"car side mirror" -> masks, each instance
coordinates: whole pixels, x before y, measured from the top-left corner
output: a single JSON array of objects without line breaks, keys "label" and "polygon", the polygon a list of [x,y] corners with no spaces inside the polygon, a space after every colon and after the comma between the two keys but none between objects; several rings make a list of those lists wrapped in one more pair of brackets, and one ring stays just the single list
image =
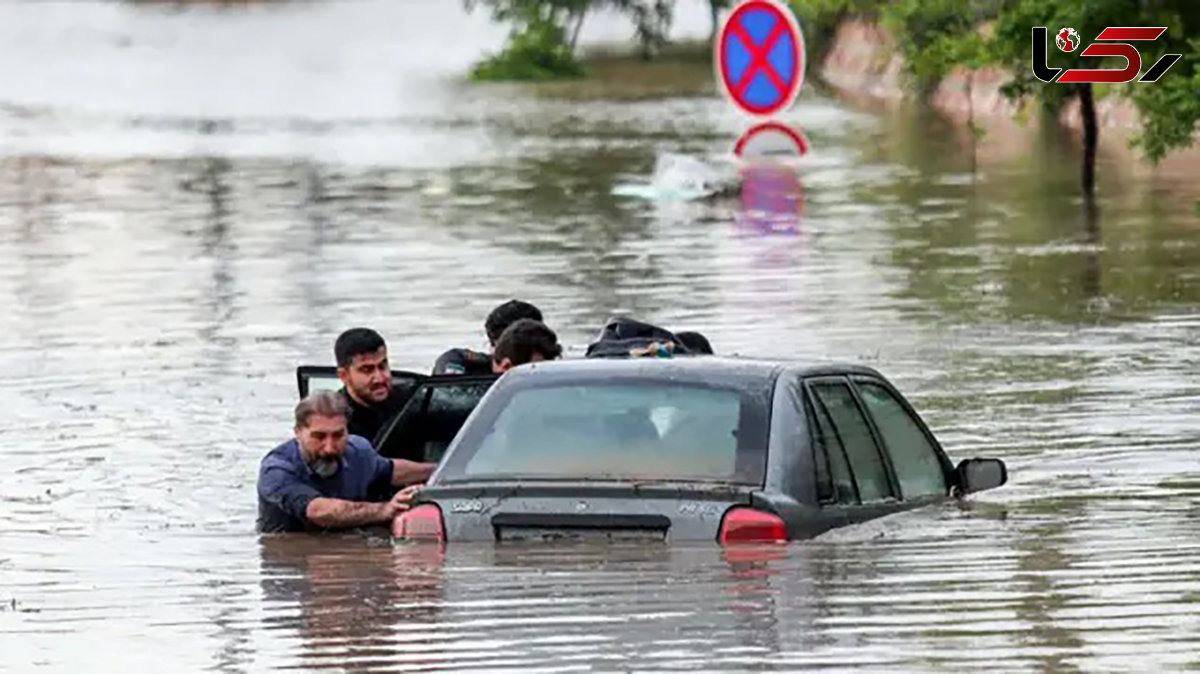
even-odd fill
[{"label": "car side mirror", "polygon": [[959,463],[955,471],[960,491],[965,494],[979,492],[995,488],[1004,485],[1007,481],[1007,469],[1003,461],[996,459],[967,459]]}]

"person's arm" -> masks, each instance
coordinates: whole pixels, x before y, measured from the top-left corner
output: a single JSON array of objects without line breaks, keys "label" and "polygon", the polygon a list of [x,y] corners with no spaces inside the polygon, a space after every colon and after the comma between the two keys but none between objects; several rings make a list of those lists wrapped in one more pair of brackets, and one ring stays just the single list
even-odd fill
[{"label": "person's arm", "polygon": [[391,482],[393,486],[405,486],[425,482],[433,473],[437,465],[436,463],[418,462],[402,459],[392,459],[392,471]]},{"label": "person's arm", "polygon": [[379,491],[386,490],[390,493],[391,487],[401,487],[423,483],[433,472],[437,464],[433,463],[416,462],[403,459],[389,459],[376,454],[374,459],[375,463],[374,473],[371,482],[373,490]]},{"label": "person's arm", "polygon": [[370,524],[389,523],[398,515],[411,507],[411,502],[418,490],[415,485],[400,490],[387,502],[361,502],[323,497],[314,498],[307,507],[306,518],[312,523],[325,528],[351,528]]},{"label": "person's arm", "polygon": [[325,497],[316,497],[309,502],[305,511],[305,518],[311,523],[324,528],[349,528],[372,524],[389,522],[396,512],[390,502],[361,502]]},{"label": "person's arm", "polygon": [[407,510],[416,490],[401,490],[388,501],[378,502],[358,502],[322,496],[317,490],[297,479],[290,469],[282,467],[270,467],[263,471],[259,486],[259,492],[263,499],[275,505],[294,518],[322,528],[350,528],[369,524],[389,522],[400,511]]}]

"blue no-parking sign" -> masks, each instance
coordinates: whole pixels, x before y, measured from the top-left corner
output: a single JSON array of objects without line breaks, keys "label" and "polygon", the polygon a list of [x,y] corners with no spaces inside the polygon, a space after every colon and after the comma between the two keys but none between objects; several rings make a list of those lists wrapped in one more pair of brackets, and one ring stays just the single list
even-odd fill
[{"label": "blue no-parking sign", "polygon": [[728,15],[718,36],[714,58],[720,85],[731,102],[744,111],[757,116],[770,116],[790,106],[801,90],[805,68],[803,35],[790,9],[775,0],[745,0]]}]

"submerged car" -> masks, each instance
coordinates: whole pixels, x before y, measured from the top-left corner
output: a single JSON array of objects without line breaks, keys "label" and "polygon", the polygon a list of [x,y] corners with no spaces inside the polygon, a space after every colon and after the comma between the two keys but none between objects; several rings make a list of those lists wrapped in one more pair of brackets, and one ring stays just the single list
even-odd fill
[{"label": "submerged car", "polygon": [[381,452],[441,461],[413,506],[392,524],[395,538],[451,542],[603,538],[669,541],[765,542],[809,538],[828,530],[1003,485],[1008,479],[1003,461],[971,458],[955,466],[915,410],[884,376],[872,368],[854,365],[813,365],[706,356],[702,357],[568,360],[522,365],[497,378],[428,377],[417,383],[416,393],[382,438]]}]

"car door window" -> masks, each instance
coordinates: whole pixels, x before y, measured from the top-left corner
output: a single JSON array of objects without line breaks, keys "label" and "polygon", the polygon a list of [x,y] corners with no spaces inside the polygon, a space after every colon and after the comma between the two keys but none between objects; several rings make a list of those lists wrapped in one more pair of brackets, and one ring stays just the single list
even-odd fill
[{"label": "car door window", "polygon": [[384,457],[435,462],[439,460],[467,418],[497,378],[493,376],[448,375],[430,379],[416,388],[408,403],[380,434],[378,451]]},{"label": "car door window", "polygon": [[845,453],[861,502],[866,503],[887,499],[894,496],[883,459],[873,438],[867,421],[860,410],[848,385],[842,383],[820,382],[813,384],[812,388],[828,415],[833,430]]},{"label": "car door window", "polygon": [[927,437],[918,423],[895,396],[882,385],[864,380],[856,380],[857,385],[867,409],[879,430],[891,459],[904,498],[947,494],[947,486],[943,465],[936,449]]},{"label": "car door window", "polygon": [[815,437],[814,450],[815,465],[817,474],[818,500],[823,503],[850,505],[859,503],[852,476],[848,467],[844,449],[823,406],[818,402],[808,398],[805,405]]}]

